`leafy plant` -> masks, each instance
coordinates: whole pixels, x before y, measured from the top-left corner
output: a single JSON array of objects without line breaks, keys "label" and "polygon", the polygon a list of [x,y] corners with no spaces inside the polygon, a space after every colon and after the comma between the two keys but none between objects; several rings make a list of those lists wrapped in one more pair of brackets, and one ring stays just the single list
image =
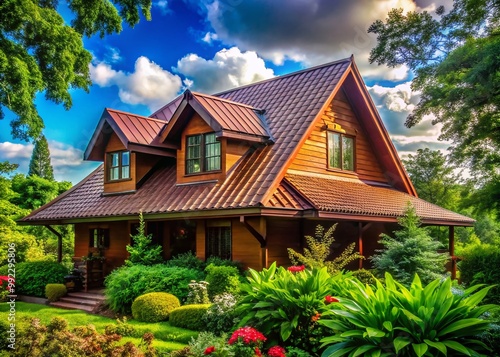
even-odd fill
[{"label": "leafy plant", "polygon": [[155,292],[142,295],[135,299],[132,305],[132,314],[135,319],[145,322],[157,322],[167,320],[171,311],[179,307],[180,305],[179,299],[172,294],[160,292]]},{"label": "leafy plant", "polygon": [[63,265],[56,262],[48,261],[36,261],[34,262],[24,262],[16,265],[16,293],[21,294],[39,297],[45,297],[45,288],[47,284],[60,284],[64,283],[64,276],[68,274],[68,270]]},{"label": "leafy plant", "polygon": [[327,260],[332,253],[331,247],[335,240],[333,236],[333,233],[336,227],[336,223],[325,232],[324,227],[319,224],[316,228],[314,237],[310,236],[305,236],[306,243],[308,248],[304,248],[304,254],[299,253],[290,248],[287,249],[292,264],[297,265],[302,264],[310,268],[316,268],[327,267],[329,274],[335,274],[339,272],[351,262],[357,259],[364,259],[364,257],[357,252],[354,252],[355,247],[355,243],[350,244],[340,255],[332,260]]},{"label": "leafy plant", "polygon": [[179,254],[173,257],[166,262],[166,265],[170,267],[180,267],[199,270],[199,271],[203,271],[206,266],[205,262],[199,259],[194,253],[190,251],[188,252]]},{"label": "leafy plant", "polygon": [[106,325],[105,329],[105,333],[108,334],[117,334],[123,336],[134,336],[136,332],[136,331],[135,327],[128,323],[128,320],[126,316],[122,316],[124,317],[121,320],[120,318],[116,319],[116,324],[112,324]]},{"label": "leafy plant", "polygon": [[242,284],[242,298],[237,306],[236,312],[241,318],[239,326],[251,325],[259,329],[272,341],[277,343],[284,342],[288,345],[301,348],[308,351],[317,351],[319,347],[319,339],[323,329],[317,325],[317,321],[326,307],[325,297],[336,294],[348,287],[342,274],[338,274],[333,277],[329,274],[326,267],[309,270],[305,270],[295,273],[289,271],[283,267],[277,268],[274,262],[270,267],[259,272],[249,268],[248,284]]},{"label": "leafy plant", "polygon": [[208,289],[207,291],[208,282],[204,281],[197,282],[194,280],[188,284],[189,292],[187,297],[186,304],[207,304],[211,302],[208,296]]},{"label": "leafy plant", "polygon": [[[235,356],[227,343],[227,335],[216,336],[216,335],[210,332],[201,332],[196,339],[193,338],[189,344],[190,352],[192,353],[191,356],[203,356],[208,354],[212,354],[213,356],[236,357],[241,357],[239,356]],[[208,352],[213,348],[214,353],[206,353],[208,348]]]},{"label": "leafy plant", "polygon": [[334,334],[323,339],[324,346],[331,345],[323,352],[322,357],[358,356],[362,355],[375,356],[438,356],[458,353],[470,356],[480,356],[477,351],[486,347],[474,336],[488,328],[489,322],[479,318],[485,312],[493,308],[493,305],[478,306],[492,287],[486,287],[478,291],[481,286],[475,286],[468,289],[463,296],[453,294],[451,290],[452,283],[450,277],[442,282],[437,279],[424,287],[416,274],[409,289],[394,280],[390,274],[385,274],[385,287],[378,280],[374,289],[355,280],[353,288],[347,291],[349,298],[339,298],[339,303],[333,304],[331,309],[325,313],[319,323],[333,330]]},{"label": "leafy plant", "polygon": [[371,257],[373,267],[381,273],[389,272],[397,281],[408,286],[410,285],[415,275],[418,274],[420,278],[424,283],[428,283],[433,280],[441,277],[445,270],[445,265],[449,257],[445,254],[441,254],[437,252],[441,244],[430,237],[426,229],[420,226],[420,219],[417,215],[414,207],[409,203],[402,218],[398,219],[401,229],[394,232],[395,238],[385,234],[381,234],[382,239],[379,241],[384,245],[384,249],[376,250],[376,254]]},{"label": "leafy plant", "polygon": [[58,300],[67,294],[67,290],[65,285],[63,284],[47,284],[45,290],[45,295],[47,298],[49,302],[54,302]]},{"label": "leafy plant", "polygon": [[204,269],[207,274],[205,279],[209,285],[208,284],[208,289],[209,297],[213,298],[214,296],[219,295],[225,293],[238,294],[240,290],[240,286],[239,273],[236,267],[228,266],[217,266],[210,264]]},{"label": "leafy plant", "polygon": [[134,244],[125,246],[127,251],[130,255],[129,258],[124,263],[129,266],[136,264],[149,265],[157,264],[163,262],[162,251],[162,247],[159,245],[152,245],[152,235],[146,235],[146,225],[141,211],[139,214],[139,226],[136,234],[131,236]]},{"label": "leafy plant", "polygon": [[171,311],[169,317],[169,321],[172,326],[184,328],[196,331],[201,331],[205,330],[205,325],[203,319],[207,311],[211,304],[193,304],[181,306]]},{"label": "leafy plant", "polygon": [[206,330],[218,335],[220,335],[225,332],[229,332],[236,325],[239,320],[235,310],[238,299],[233,295],[228,293],[225,293],[220,295],[215,296],[212,303],[206,312],[203,318]]},{"label": "leafy plant", "polygon": [[376,279],[374,275],[368,270],[364,269],[360,269],[352,272],[352,276],[357,279],[361,282],[365,284],[369,284],[373,285],[376,283]]}]

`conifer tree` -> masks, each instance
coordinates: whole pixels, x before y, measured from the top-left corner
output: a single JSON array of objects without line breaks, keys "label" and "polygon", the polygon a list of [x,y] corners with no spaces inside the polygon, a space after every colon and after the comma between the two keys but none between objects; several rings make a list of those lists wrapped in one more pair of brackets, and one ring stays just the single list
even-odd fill
[{"label": "conifer tree", "polygon": [[33,151],[29,166],[28,176],[33,176],[35,175],[50,181],[54,181],[53,169],[51,164],[50,153],[47,140],[44,135],[41,135],[36,141]]}]

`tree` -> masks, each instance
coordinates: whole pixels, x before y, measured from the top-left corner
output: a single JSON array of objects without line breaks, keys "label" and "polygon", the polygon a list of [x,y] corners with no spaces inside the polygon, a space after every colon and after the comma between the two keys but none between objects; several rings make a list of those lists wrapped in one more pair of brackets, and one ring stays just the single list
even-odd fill
[{"label": "tree", "polygon": [[444,272],[444,266],[448,258],[447,254],[441,254],[437,252],[441,245],[440,243],[432,239],[425,228],[420,227],[420,219],[417,215],[414,207],[409,204],[403,217],[398,220],[401,229],[393,232],[394,237],[382,233],[380,242],[384,245],[384,249],[376,250],[376,254],[370,257],[374,267],[383,276],[384,272],[389,272],[396,280],[405,285],[410,285],[416,273],[425,285],[433,280],[441,277]]},{"label": "tree", "polygon": [[125,265],[131,266],[136,264],[149,265],[157,264],[163,262],[162,251],[162,247],[159,245],[152,244],[152,234],[146,235],[146,224],[143,217],[142,212],[139,213],[139,226],[136,234],[131,236],[134,245],[127,245],[126,248],[127,252],[130,253],[129,259],[125,261]]},{"label": "tree", "polygon": [[67,109],[71,108],[72,102],[69,89],[78,88],[88,91],[90,84],[89,66],[92,56],[83,46],[82,36],[91,36],[98,33],[102,38],[105,34],[118,33],[122,30],[122,19],[132,27],[139,22],[141,12],[146,19],[150,20],[151,0],[95,0],[91,1],[81,0],[66,0],[75,17],[68,26],[57,11],[59,0],[1,0],[0,5],[0,119],[4,116],[4,107],[16,114],[17,118],[11,122],[12,133],[14,137],[26,140],[39,137],[43,128],[43,121],[36,108],[34,101],[37,94],[43,92],[46,99],[62,105]]},{"label": "tree", "polygon": [[51,162],[50,153],[47,140],[43,134],[36,140],[29,165],[28,177],[35,175],[50,181],[54,181],[53,168]]},{"label": "tree", "polygon": [[402,9],[394,9],[390,11],[385,22],[378,20],[371,25],[368,31],[377,35],[377,46],[371,51],[370,62],[391,66],[406,65],[416,73],[412,83],[412,88],[421,92],[420,100],[415,109],[407,118],[406,125],[412,127],[428,115],[435,115],[433,122],[443,124],[440,139],[452,140],[451,159],[456,163],[469,166],[477,181],[497,197],[500,197],[500,185],[493,185],[500,177],[500,55],[500,2],[496,0],[454,0],[454,6],[447,14],[442,6],[436,11],[437,19],[425,11],[421,13],[411,12],[404,14]]}]

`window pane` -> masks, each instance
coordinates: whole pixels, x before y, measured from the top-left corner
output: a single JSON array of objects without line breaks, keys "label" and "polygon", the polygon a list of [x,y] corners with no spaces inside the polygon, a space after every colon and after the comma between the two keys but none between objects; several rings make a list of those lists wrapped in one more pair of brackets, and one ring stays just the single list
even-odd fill
[{"label": "window pane", "polygon": [[196,145],[200,145],[201,141],[201,135],[198,135],[194,136],[190,136],[186,139],[188,140],[187,142],[188,146]]},{"label": "window pane", "polygon": [[231,227],[224,226],[220,227],[207,227],[206,234],[206,253],[207,257],[214,256],[219,257],[223,259],[231,259]]},{"label": "window pane", "polygon": [[342,139],[342,153],[343,157],[342,159],[343,165],[343,169],[346,170],[354,171],[354,142],[353,138],[343,136]]},{"label": "window pane", "polygon": [[122,177],[121,177],[122,179],[129,178],[129,166],[123,166],[122,169]]},{"label": "window pane", "polygon": [[200,159],[191,159],[186,161],[186,173],[190,174],[191,173],[195,173],[200,172],[201,168],[200,163]]},{"label": "window pane", "polygon": [[211,133],[209,134],[205,134],[205,143],[207,144],[211,143],[215,143],[216,141],[216,137],[215,133]]},{"label": "window pane", "polygon": [[110,180],[118,180],[119,178],[119,168],[117,167],[115,167],[110,169]]},{"label": "window pane", "polygon": [[190,146],[192,147],[188,147],[187,158],[190,159],[195,159],[200,157],[200,146]]},{"label": "window pane", "polygon": [[116,167],[119,166],[119,153],[114,153],[112,154],[111,155],[111,165],[112,167]]},{"label": "window pane", "polygon": [[341,166],[340,155],[340,134],[330,132],[328,133],[329,161],[329,166],[333,168],[342,168]]},{"label": "window pane", "polygon": [[124,151],[126,152],[122,152],[122,160],[121,164],[122,166],[126,166],[130,165],[130,156],[128,151]]}]

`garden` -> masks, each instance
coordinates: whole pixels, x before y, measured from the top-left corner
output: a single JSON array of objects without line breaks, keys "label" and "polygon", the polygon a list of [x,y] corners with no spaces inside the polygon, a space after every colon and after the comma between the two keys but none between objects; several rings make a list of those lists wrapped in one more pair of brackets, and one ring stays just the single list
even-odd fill
[{"label": "garden", "polygon": [[[500,316],[498,287],[492,283],[499,282],[498,276],[490,272],[492,265],[500,266],[500,256],[493,250],[467,252],[461,267],[462,285],[443,274],[445,260],[433,255],[437,248],[410,208],[400,222],[401,228],[393,237],[383,236],[387,248],[371,258],[375,270],[348,271],[345,266],[361,257],[350,247],[333,260],[329,260],[335,226],[327,230],[318,225],[315,236],[306,237],[307,248],[302,252],[288,250],[292,266],[285,267],[272,264],[261,272],[251,269],[243,270],[239,263],[213,257],[204,262],[191,253],[181,254],[165,262],[159,258],[161,253],[141,230],[134,238],[136,244],[129,248],[130,257],[125,265],[113,271],[105,280],[106,305],[115,314],[116,319],[33,304],[17,303],[17,331],[15,352],[8,350],[5,338],[0,345],[1,354],[12,356],[140,356],[191,357],[213,356],[240,357],[431,356],[500,356]],[[60,279],[67,270],[55,262],[27,262],[19,264],[16,281],[20,294],[48,297],[54,301],[65,291]],[[413,262],[393,258],[410,250],[422,252],[409,255]],[[8,330],[7,319],[2,319],[0,327],[4,336]],[[0,311],[6,314],[9,306],[1,304]]]}]

